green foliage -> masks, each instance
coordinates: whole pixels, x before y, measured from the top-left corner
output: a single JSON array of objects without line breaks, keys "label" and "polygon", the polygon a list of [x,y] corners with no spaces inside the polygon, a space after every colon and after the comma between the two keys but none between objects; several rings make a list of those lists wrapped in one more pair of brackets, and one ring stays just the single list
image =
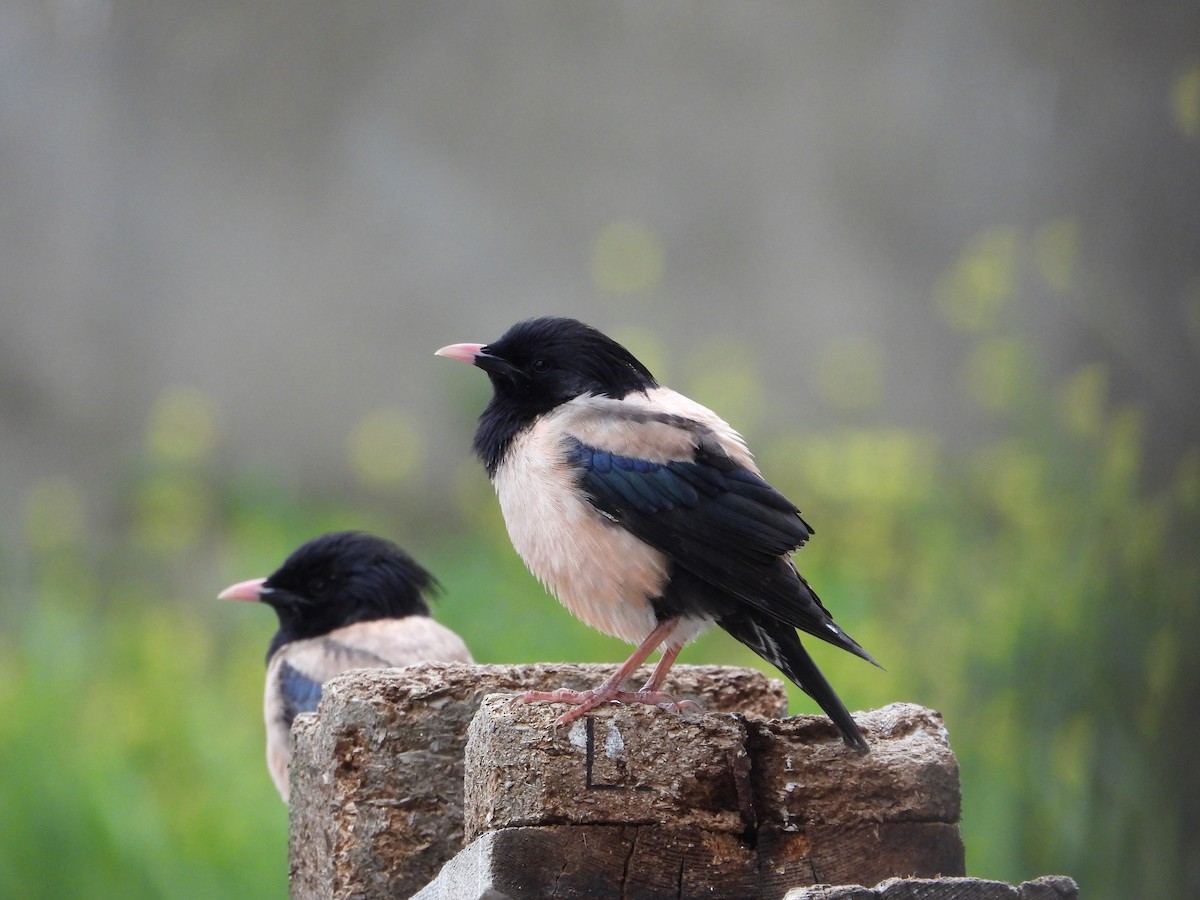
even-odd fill
[{"label": "green foliage", "polygon": [[[815,648],[818,661],[853,709],[907,699],[942,710],[962,766],[965,836],[971,873],[1015,881],[1055,871],[1075,875],[1089,897],[1179,896],[1187,877],[1189,796],[1195,796],[1188,686],[1197,684],[1197,665],[1185,642],[1197,631],[1200,567],[1194,550],[1200,504],[1200,448],[1184,454],[1175,473],[1151,489],[1140,469],[1144,437],[1137,409],[1108,403],[1103,368],[1085,367],[1056,388],[1041,383],[1027,362],[1033,350],[996,326],[1011,279],[1012,235],[1000,232],[979,244],[951,278],[979,286],[981,300],[952,312],[954,328],[970,331],[963,393],[998,422],[997,438],[967,453],[948,453],[935,433],[860,428],[754,437],[766,475],[801,504],[818,534],[798,561],[842,624],[885,664],[884,673],[824,646]],[[231,479],[215,469],[216,412],[203,396],[170,391],[150,417],[144,460],[128,480],[117,519],[97,528],[76,488],[61,478],[30,487],[25,544],[6,553],[0,635],[0,868],[7,896],[283,897],[286,892],[286,813],[265,773],[261,716],[262,655],[274,624],[268,610],[215,602],[215,593],[228,582],[270,572],[298,542],[333,527],[361,527],[399,538],[440,577],[444,590],[435,614],[464,636],[481,662],[568,660],[618,662],[627,648],[578,624],[541,590],[512,553],[486,479],[467,455],[439,528],[413,536],[395,508],[373,501],[323,503],[282,493],[266,478]],[[758,659],[724,635],[708,634],[684,654],[684,661],[760,665]],[[393,418],[358,435],[351,459],[376,460],[370,434],[395,442]],[[721,381],[708,379],[735,399],[746,377]],[[387,470],[371,463],[363,482],[374,489]],[[816,711],[809,700],[793,691],[794,711]],[[955,309],[950,281],[938,299]]]}]

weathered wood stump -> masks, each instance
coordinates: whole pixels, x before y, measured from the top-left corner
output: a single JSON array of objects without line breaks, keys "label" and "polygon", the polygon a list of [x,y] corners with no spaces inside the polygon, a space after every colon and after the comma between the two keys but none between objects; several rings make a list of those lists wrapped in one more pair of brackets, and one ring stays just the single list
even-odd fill
[{"label": "weathered wood stump", "polygon": [[[426,884],[463,845],[464,753],[469,725],[484,695],[564,686],[581,689],[595,686],[613,671],[611,666],[573,665],[476,666],[436,663],[400,669],[363,670],[339,676],[326,684],[318,713],[299,716],[293,728],[289,856],[291,891],[294,898],[407,897]],[[696,700],[706,711],[737,710],[753,716],[778,717],[786,712],[786,695],[781,684],[753,670],[708,666],[675,666],[666,687],[676,698]]]},{"label": "weathered wood stump", "polygon": [[821,883],[875,883],[892,875],[963,875],[963,848],[957,825],[960,807],[957,767],[938,714],[903,703],[855,717],[873,749],[867,758],[848,750],[826,718],[813,716],[780,721],[726,714],[676,715],[644,707],[608,707],[557,731],[552,725],[563,706],[515,704],[500,695],[485,698],[468,731],[465,804],[466,850],[419,896],[424,900],[494,896],[595,897],[781,897],[791,887]]},{"label": "weathered wood stump", "polygon": [[711,897],[804,900],[1075,900],[1078,888],[1067,878],[1044,878],[1015,887],[965,877],[957,764],[938,714],[906,703],[855,715],[873,751],[862,758],[843,746],[834,725],[821,715],[787,718],[783,686],[753,670],[676,666],[668,691],[701,704],[701,712],[674,713],[646,707],[607,706],[562,729],[553,725],[563,705],[516,703],[510,694],[531,688],[594,687],[612,670],[604,665],[479,666],[431,664],[412,668],[351,672],[328,683],[317,715],[299,716],[293,730],[290,865],[293,898],[417,897],[423,900]]}]

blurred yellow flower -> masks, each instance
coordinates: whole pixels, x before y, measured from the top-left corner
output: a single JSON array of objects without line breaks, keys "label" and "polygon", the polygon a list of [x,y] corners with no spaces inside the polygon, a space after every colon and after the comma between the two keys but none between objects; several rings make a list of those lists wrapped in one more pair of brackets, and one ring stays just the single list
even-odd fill
[{"label": "blurred yellow flower", "polygon": [[367,414],[353,428],[347,439],[347,447],[350,470],[365,487],[376,488],[395,487],[419,469],[424,457],[424,443],[418,424],[413,416],[399,408],[381,408]]},{"label": "blurred yellow flower", "polygon": [[935,297],[944,316],[951,325],[966,332],[981,332],[994,326],[1001,310],[1015,289],[1019,236],[1014,228],[997,227],[980,233],[973,237],[952,268],[938,279],[935,289]]},{"label": "blurred yellow flower", "polygon": [[1184,70],[1176,80],[1171,91],[1170,103],[1172,115],[1176,125],[1182,133],[1194,139],[1200,137],[1200,60],[1195,60]]},{"label": "blurred yellow flower", "polygon": [[217,434],[217,413],[215,401],[208,393],[194,387],[173,387],[163,392],[155,402],[148,417],[146,428],[146,445],[150,457],[157,461],[177,463],[195,462],[206,458],[215,446]]},{"label": "blurred yellow flower", "polygon": [[894,429],[860,429],[837,435],[785,436],[768,444],[762,460],[769,479],[795,500],[818,492],[842,502],[861,502],[871,505],[904,504],[923,500],[933,488],[940,461],[936,437],[929,433]]}]

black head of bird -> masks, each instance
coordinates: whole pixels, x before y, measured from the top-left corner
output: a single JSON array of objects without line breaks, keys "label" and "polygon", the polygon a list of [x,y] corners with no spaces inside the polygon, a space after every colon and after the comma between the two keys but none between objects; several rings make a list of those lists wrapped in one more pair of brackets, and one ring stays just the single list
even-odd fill
[{"label": "black head of bird", "polygon": [[460,637],[432,619],[424,594],[436,587],[433,577],[391,541],[360,532],[335,532],[315,538],[296,549],[272,575],[235,584],[218,595],[222,599],[264,602],[275,610],[280,623],[268,649],[264,701],[268,769],[284,801],[289,800],[290,729],[297,715],[317,709],[326,680],[349,670],[404,666],[426,661],[472,662],[470,654]]},{"label": "black head of bird", "polygon": [[325,534],[298,547],[271,576],[238,583],[219,594],[220,599],[235,599],[264,602],[276,612],[280,626],[269,645],[268,659],[287,642],[317,637],[357,622],[431,614],[424,594],[437,588],[434,577],[391,541],[361,532],[348,531]]},{"label": "black head of bird", "polygon": [[658,385],[650,371],[623,346],[595,328],[570,318],[544,317],[518,322],[500,338],[486,345],[472,344],[451,345],[436,352],[440,355],[474,364],[487,374],[493,387],[493,398],[482,415],[474,446],[491,474],[511,438],[541,415],[584,394],[620,399],[633,392],[645,392]]}]

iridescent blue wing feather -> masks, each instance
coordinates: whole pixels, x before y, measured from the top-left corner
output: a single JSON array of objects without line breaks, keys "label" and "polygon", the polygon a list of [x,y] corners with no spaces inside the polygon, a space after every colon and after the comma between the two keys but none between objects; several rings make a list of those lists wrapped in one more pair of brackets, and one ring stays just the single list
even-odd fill
[{"label": "iridescent blue wing feather", "polygon": [[283,718],[289,728],[298,713],[315,711],[321,697],[322,687],[321,682],[313,679],[303,673],[285,660],[279,668],[279,684],[282,698]]}]

